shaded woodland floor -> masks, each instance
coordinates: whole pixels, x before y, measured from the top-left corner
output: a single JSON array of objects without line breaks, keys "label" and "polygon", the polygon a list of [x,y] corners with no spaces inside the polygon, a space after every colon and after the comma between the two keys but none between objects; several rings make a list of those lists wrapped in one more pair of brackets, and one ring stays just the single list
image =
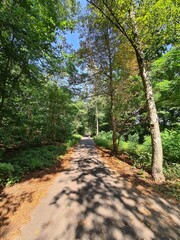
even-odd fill
[{"label": "shaded woodland floor", "polygon": [[[22,185],[13,185],[14,191],[9,188],[4,190],[1,196],[4,203],[3,208],[5,213],[1,218],[3,225],[2,239],[35,240],[56,240],[61,239],[76,240],[80,239],[85,240],[94,240],[147,239],[168,239],[178,239],[180,233],[179,206],[177,202],[163,199],[153,190],[153,183],[149,175],[141,172],[124,162],[109,156],[96,149],[92,140],[84,138],[73,154],[71,153],[64,161],[64,165],[62,166],[53,173],[45,173],[37,178],[28,179],[20,184],[25,184],[24,189],[19,195],[19,199],[16,197],[15,188],[18,192]],[[37,205],[31,216],[31,221],[22,228],[21,235],[19,231],[21,226],[30,219],[30,214],[35,205]],[[27,212],[23,214],[22,210],[23,204]],[[54,180],[54,182],[47,193],[47,189]],[[19,227],[14,223],[18,222],[18,217],[20,221]],[[8,238],[13,231],[14,228],[14,235]],[[42,196],[46,196],[41,201]],[[42,184],[42,192],[40,187]],[[18,233],[19,237],[15,237]]]}]

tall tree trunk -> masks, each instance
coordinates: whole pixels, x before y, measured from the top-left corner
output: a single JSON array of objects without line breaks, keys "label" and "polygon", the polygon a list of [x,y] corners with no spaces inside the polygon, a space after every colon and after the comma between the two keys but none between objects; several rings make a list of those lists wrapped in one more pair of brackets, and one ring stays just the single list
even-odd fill
[{"label": "tall tree trunk", "polygon": [[113,148],[113,152],[117,153],[115,152],[117,152],[117,141],[116,126],[115,120],[114,109],[114,97],[112,92],[111,95],[111,118],[112,130],[112,134]]},{"label": "tall tree trunk", "polygon": [[161,138],[160,134],[160,130],[157,112],[153,93],[152,85],[150,80],[148,76],[148,73],[145,67],[145,65],[143,59],[136,50],[136,54],[140,72],[140,75],[143,82],[145,93],[148,109],[150,125],[151,138],[152,142],[152,173],[153,179],[157,182],[161,182],[165,180],[163,173],[163,152]]},{"label": "tall tree trunk", "polygon": [[115,115],[114,111],[115,105],[115,94],[113,80],[113,68],[112,57],[111,42],[108,28],[107,31],[105,35],[105,40],[107,47],[108,52],[109,68],[109,73],[110,89],[110,95],[111,113],[111,120],[112,134],[113,152],[115,152],[116,153],[118,148],[117,145],[117,139],[116,128]]},{"label": "tall tree trunk", "polygon": [[151,82],[148,76],[148,72],[146,68],[144,57],[144,52],[142,46],[142,44],[140,38],[140,34],[138,30],[137,25],[135,18],[135,13],[132,4],[132,8],[130,12],[130,17],[132,21],[133,38],[133,42],[131,39],[130,41],[135,51],[139,69],[140,74],[144,87],[144,88],[146,99],[148,110],[151,136],[152,148],[152,176],[156,183],[157,182],[161,182],[165,180],[165,178],[163,174],[163,152],[161,139],[159,123],[158,118],[155,101],[154,98],[152,86]]},{"label": "tall tree trunk", "polygon": [[112,134],[113,149],[113,153],[114,152],[116,153],[118,148],[117,145],[117,139],[116,128],[115,115],[114,111],[115,113],[114,107],[115,109],[115,101],[114,97],[115,97],[113,82],[113,77],[112,73],[111,60],[110,63],[110,96],[111,100],[110,98],[111,104],[111,118]]},{"label": "tall tree trunk", "polygon": [[100,135],[99,134],[99,124],[98,111],[98,104],[96,99],[96,136]]}]

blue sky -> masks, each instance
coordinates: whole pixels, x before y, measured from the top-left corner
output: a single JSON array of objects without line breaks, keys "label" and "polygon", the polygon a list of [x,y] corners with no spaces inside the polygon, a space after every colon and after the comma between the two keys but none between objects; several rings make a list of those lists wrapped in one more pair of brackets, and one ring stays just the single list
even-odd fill
[{"label": "blue sky", "polygon": [[87,1],[85,0],[79,0],[80,4],[81,2],[82,7],[86,7],[87,3]]},{"label": "blue sky", "polygon": [[[78,49],[80,45],[79,44],[79,35],[77,31],[76,31],[72,33],[67,33],[66,36],[67,41],[70,45],[71,43],[73,47],[76,51]],[[82,8],[85,8],[87,4],[87,1],[85,0],[79,0],[79,1],[81,4]]]}]

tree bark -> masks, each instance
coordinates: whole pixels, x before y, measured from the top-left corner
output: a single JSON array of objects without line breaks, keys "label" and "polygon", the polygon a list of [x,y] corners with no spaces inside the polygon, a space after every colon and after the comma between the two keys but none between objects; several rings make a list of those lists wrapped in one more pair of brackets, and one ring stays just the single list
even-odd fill
[{"label": "tree bark", "polygon": [[109,74],[110,88],[110,92],[111,110],[111,118],[112,136],[113,148],[113,152],[117,153],[117,148],[118,150],[117,143],[116,124],[115,117],[115,112],[114,107],[115,109],[115,93],[113,83],[113,66],[112,59],[111,44],[109,34],[110,34],[108,30],[107,31],[105,37],[108,52],[109,68]]},{"label": "tree bark", "polygon": [[165,180],[165,178],[163,174],[163,152],[161,139],[160,130],[157,111],[153,93],[152,85],[150,80],[148,76],[148,71],[147,71],[145,62],[144,57],[144,53],[141,42],[140,38],[140,34],[138,30],[135,18],[135,13],[132,5],[132,8],[130,12],[130,18],[131,20],[133,37],[130,41],[135,51],[138,65],[140,74],[144,87],[145,95],[148,109],[149,119],[151,137],[152,147],[152,176],[155,182],[161,182]]},{"label": "tree bark", "polygon": [[111,118],[112,130],[112,134],[113,148],[113,152],[115,152],[116,154],[117,150],[117,141],[116,126],[114,112],[114,97],[112,93],[111,95]]},{"label": "tree bark", "polygon": [[99,134],[99,123],[98,112],[98,108],[97,99],[96,101],[96,136],[100,135]]},{"label": "tree bark", "polygon": [[150,79],[149,79],[147,70],[146,70],[144,62],[138,51],[136,51],[136,54],[140,72],[140,75],[143,82],[145,93],[148,108],[150,127],[151,136],[152,144],[152,176],[156,183],[157,182],[161,182],[165,180],[163,173],[163,152],[161,138],[160,134],[160,130],[157,112],[153,93],[152,85]]}]

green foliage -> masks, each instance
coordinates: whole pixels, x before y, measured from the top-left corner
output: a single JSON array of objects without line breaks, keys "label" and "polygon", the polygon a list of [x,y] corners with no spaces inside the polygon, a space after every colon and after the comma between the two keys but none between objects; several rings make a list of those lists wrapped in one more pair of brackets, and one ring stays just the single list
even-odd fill
[{"label": "green foliage", "polygon": [[[170,130],[172,131],[166,130],[165,131],[161,133],[164,152],[164,173],[167,179],[173,179],[180,178],[180,158],[179,160],[180,152],[180,134],[178,131]],[[119,145],[119,150],[123,151],[129,155],[134,161],[134,165],[139,168],[142,168],[146,170],[151,171],[151,157],[152,159],[151,150],[151,140],[150,136],[146,136],[143,144],[139,144],[138,141],[138,136],[139,135],[135,134],[133,135],[129,135],[129,141],[125,142],[122,138]],[[98,136],[94,138],[95,141],[97,145],[104,147],[108,149],[111,149],[112,143],[112,133],[110,132],[104,133],[106,132],[101,132]]]},{"label": "green foliage", "polygon": [[172,198],[172,197],[179,201],[180,199],[180,182],[175,180],[176,181],[166,181],[164,184],[158,185],[155,186],[156,191],[158,191],[158,192],[163,194],[164,195]]},{"label": "green foliage", "polygon": [[[72,146],[75,142],[72,135],[76,130],[74,122],[77,112],[76,104],[72,99],[72,94],[70,90],[65,87],[59,87],[59,84],[54,81],[55,74],[59,73],[58,78],[67,73],[66,65],[67,56],[63,51],[65,48],[64,40],[60,37],[66,29],[72,30],[74,26],[74,15],[76,12],[76,1],[72,0],[68,1],[63,0],[61,1],[33,1],[35,0],[13,1],[7,0],[0,2],[0,73],[1,77],[0,86],[0,144],[5,148],[0,150],[0,157],[3,164],[10,164],[14,167],[14,172],[7,172],[7,176],[1,176],[2,182],[14,183],[23,176],[27,172],[46,168],[56,163],[56,157],[65,153],[68,146]],[[59,147],[55,146],[36,148],[20,151],[17,152],[16,156],[6,159],[8,155],[4,153],[4,149],[11,149],[50,143],[54,143],[58,141]],[[54,80],[49,80],[48,75]],[[6,165],[7,170],[9,165]]]},{"label": "green foliage", "polygon": [[72,29],[74,25],[73,16],[76,10],[76,5],[74,0],[66,1],[56,1],[54,0],[50,1],[46,0],[42,1],[27,0],[21,1],[13,1],[7,0],[5,1],[1,1],[0,6],[0,73],[1,77],[0,88],[0,110],[5,107],[14,90],[19,90],[19,83],[23,83],[26,84],[28,78],[32,84],[36,84],[41,81],[40,76],[44,71],[54,73],[62,64],[63,57],[62,54],[62,47],[57,46],[54,48],[52,42],[55,45],[57,39],[64,29]]},{"label": "green foliage", "polygon": [[164,165],[164,166],[163,170],[166,177],[166,179],[171,180],[176,180],[180,178],[180,163],[169,163],[169,164],[165,162]]},{"label": "green foliage", "polygon": [[79,142],[81,138],[81,135],[77,134],[74,134],[71,139],[68,140],[65,145],[68,150],[70,148]]},{"label": "green foliage", "polygon": [[39,147],[31,149],[23,150],[20,151],[16,153],[17,154],[13,157],[8,157],[8,155],[6,155],[4,156],[4,160],[5,160],[14,166],[15,172],[18,176],[22,176],[23,174],[28,172],[30,171],[42,169],[46,167],[49,167],[57,162],[56,158],[60,153],[61,155],[61,148],[57,146],[42,146],[44,147]]},{"label": "green foliage", "polygon": [[0,160],[1,158],[4,154],[5,153],[5,149],[4,148],[0,148]]},{"label": "green foliage", "polygon": [[4,154],[3,159],[1,164],[0,162],[0,186],[4,186],[6,184],[10,185],[15,183],[21,180],[23,176],[30,172],[38,170],[42,170],[46,168],[48,168],[58,163],[58,158],[66,153],[67,150],[74,145],[79,142],[79,141],[81,137],[80,135],[73,135],[67,142],[58,146],[56,145],[52,145],[32,148],[24,150],[17,151],[15,155],[15,156],[12,157],[7,154]]},{"label": "green foliage", "polygon": [[47,138],[51,139],[53,141],[59,141],[63,142],[71,136],[75,128],[74,124],[76,113],[78,112],[76,107],[71,98],[71,93],[68,89],[64,88],[60,88],[55,84],[53,85],[49,85],[48,88],[48,104],[47,102],[48,108],[48,115],[46,119],[47,123],[46,128],[47,134]]},{"label": "green foliage", "polygon": [[12,164],[8,163],[0,163],[0,186],[4,185],[9,178],[11,178],[14,171],[15,170]]},{"label": "green foliage", "polygon": [[129,136],[129,141],[125,142],[122,140],[120,141],[119,148],[122,151],[124,151],[132,157],[134,161],[135,166],[137,167],[141,167],[145,169],[150,171],[151,167],[151,140],[149,136],[146,137],[145,140],[144,144],[139,144],[138,141],[138,135],[136,134]]},{"label": "green foliage", "polygon": [[179,131],[171,130],[166,130],[161,134],[162,138],[163,147],[164,155],[164,160],[165,160],[167,164],[171,164],[178,163],[180,164],[180,133]]},{"label": "green foliage", "polygon": [[177,21],[179,14],[179,2],[171,0],[166,1],[162,0],[152,1],[135,1],[133,2],[129,0],[108,1],[98,0],[100,1],[92,0],[87,1],[94,6],[91,11],[95,13],[102,22],[102,17],[110,19],[112,24],[124,35],[127,36],[130,42],[135,44],[139,41],[144,44],[140,47],[142,47],[145,54],[146,59],[148,60],[157,58],[166,48],[167,44],[173,44],[178,41],[179,35],[179,23]]},{"label": "green foliage", "polygon": [[180,103],[180,97],[179,99],[180,91],[180,77],[179,73],[180,61],[180,46],[179,45],[171,47],[171,49],[153,63],[151,69],[150,76],[153,82],[155,93],[155,97],[157,104],[157,109],[159,114],[160,122],[160,126],[163,131],[166,129],[172,129],[177,130],[179,129]]},{"label": "green foliage", "polygon": [[112,132],[102,132],[104,131],[100,132],[98,136],[96,136],[93,138],[95,142],[97,145],[108,149],[112,149]]},{"label": "green foliage", "polygon": [[180,80],[179,70],[180,64],[180,46],[178,45],[172,48],[166,53],[152,64],[150,75],[153,82],[155,88],[156,98],[159,110],[160,109],[169,107],[179,107],[180,101],[179,102],[180,86]]},{"label": "green foliage", "polygon": [[74,124],[75,124],[76,128],[76,132],[81,135],[84,135],[87,128],[87,107],[85,103],[81,100],[82,101],[78,100],[76,104],[77,112]]},{"label": "green foliage", "polygon": [[[171,179],[180,177],[180,161],[179,157],[180,155],[180,146],[179,148],[180,141],[180,137],[179,132],[175,131],[171,131],[165,130],[165,131],[161,133],[164,152],[164,173],[166,177],[167,178],[171,178]],[[145,137],[145,142],[142,144],[138,144],[136,137],[133,136],[129,142],[125,142],[121,141],[120,145],[121,149],[130,154],[135,161],[135,166],[140,167],[142,167],[150,171],[151,167],[151,139],[149,136]]]},{"label": "green foliage", "polygon": [[75,104],[72,100],[72,96],[70,91],[68,89],[59,87],[54,83],[49,82],[41,85],[41,92],[36,88],[29,85],[23,87],[23,94],[19,96],[15,94],[6,107],[6,111],[3,115],[3,125],[0,125],[0,130],[1,140],[6,146],[13,145],[33,143],[40,143],[43,141],[49,142],[53,142],[57,141],[62,142],[66,141],[72,134],[75,130],[77,126],[74,126],[75,117],[78,112]]}]

